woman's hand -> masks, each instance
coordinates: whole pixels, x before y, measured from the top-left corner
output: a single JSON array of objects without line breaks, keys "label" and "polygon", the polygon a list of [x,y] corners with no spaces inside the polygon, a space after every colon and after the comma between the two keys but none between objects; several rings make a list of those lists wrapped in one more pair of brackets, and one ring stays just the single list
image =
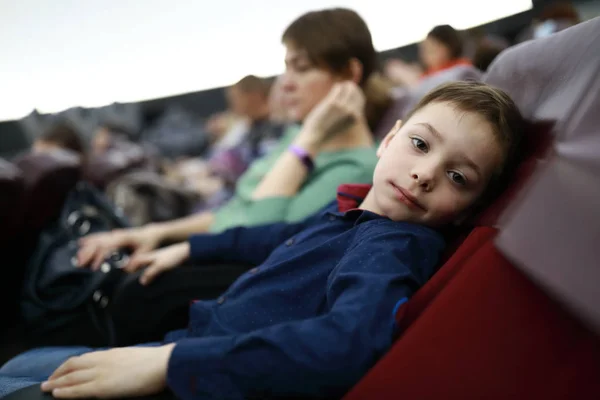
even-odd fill
[{"label": "woman's hand", "polygon": [[165,271],[175,268],[189,258],[190,254],[190,243],[186,241],[151,252],[132,257],[125,269],[128,272],[133,272],[143,267],[147,267],[140,278],[140,284],[146,285],[153,281],[157,276]]},{"label": "woman's hand", "polygon": [[364,119],[365,98],[361,88],[351,81],[345,81],[334,85],[328,94],[308,115],[303,122],[302,130],[296,139],[295,143],[310,152],[316,153],[322,145],[334,136],[345,131],[359,121]]},{"label": "woman's hand", "polygon": [[71,358],[64,363],[41,385],[42,391],[51,393],[56,398],[100,398],[133,397],[148,395],[158,393],[166,388],[167,369],[170,356],[175,344],[170,344],[159,347],[139,347],[117,348],[105,351],[94,352]]}]

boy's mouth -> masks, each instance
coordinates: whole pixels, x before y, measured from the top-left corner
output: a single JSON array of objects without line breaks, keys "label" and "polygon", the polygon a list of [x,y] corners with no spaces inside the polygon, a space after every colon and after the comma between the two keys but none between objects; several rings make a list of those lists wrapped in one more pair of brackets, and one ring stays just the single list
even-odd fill
[{"label": "boy's mouth", "polygon": [[414,196],[407,190],[400,187],[396,185],[392,182],[389,182],[394,189],[397,195],[397,199],[401,202],[413,209],[418,209],[422,211],[426,211],[426,209],[423,205],[419,203],[415,196]]}]

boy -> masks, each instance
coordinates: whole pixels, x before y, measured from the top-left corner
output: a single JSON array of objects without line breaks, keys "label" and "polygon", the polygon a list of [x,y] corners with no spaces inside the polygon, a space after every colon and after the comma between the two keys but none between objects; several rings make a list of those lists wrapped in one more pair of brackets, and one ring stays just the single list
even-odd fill
[{"label": "boy", "polygon": [[41,388],[59,398],[139,396],[159,392],[168,385],[179,399],[203,398],[234,399],[277,396],[341,397],[392,345],[394,307],[412,295],[433,274],[444,240],[436,230],[465,218],[499,189],[515,164],[522,118],[514,103],[505,93],[477,82],[444,84],[423,98],[403,124],[399,122],[380,145],[372,187],[347,185],[338,196],[338,202],[299,224],[277,224],[252,228],[236,228],[217,235],[193,235],[188,242],[161,249],[136,262],[149,265],[144,278],[149,279],[189,258],[199,261],[242,261],[260,265],[241,277],[218,300],[191,304],[189,329],[168,333],[164,345],[115,349],[89,353],[90,349],[42,349],[17,357],[0,369],[0,376],[46,378],[55,367],[59,366]]}]

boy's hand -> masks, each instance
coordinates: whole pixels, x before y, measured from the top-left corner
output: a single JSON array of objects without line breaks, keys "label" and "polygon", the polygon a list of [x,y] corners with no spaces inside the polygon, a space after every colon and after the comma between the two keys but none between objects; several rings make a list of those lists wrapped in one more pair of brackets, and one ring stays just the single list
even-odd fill
[{"label": "boy's hand", "polygon": [[157,276],[165,271],[175,268],[189,258],[190,254],[190,246],[188,241],[169,246],[162,249],[132,257],[125,269],[128,272],[133,272],[147,265],[147,268],[140,277],[140,284],[146,285],[153,281]]},{"label": "boy's hand", "polygon": [[134,251],[133,256],[141,254],[152,250],[157,247],[161,240],[160,236],[155,228],[148,226],[147,227],[117,230],[93,234],[84,237],[79,240],[80,248],[77,255],[78,266],[82,267],[90,265],[92,270],[97,270],[107,257],[113,252],[121,248],[128,247]]},{"label": "boy's hand", "polygon": [[309,114],[304,120],[302,130],[296,139],[296,143],[307,150],[315,152],[319,149],[322,144],[332,137],[343,132],[358,121],[364,119],[365,98],[362,91],[359,86],[350,81],[346,81],[334,85],[328,94]]},{"label": "boy's hand", "polygon": [[43,392],[51,392],[55,398],[106,398],[142,396],[157,393],[166,388],[166,382],[168,362],[175,343],[160,347],[141,347],[117,348],[106,351],[93,352],[69,359],[58,368],[41,387]]}]

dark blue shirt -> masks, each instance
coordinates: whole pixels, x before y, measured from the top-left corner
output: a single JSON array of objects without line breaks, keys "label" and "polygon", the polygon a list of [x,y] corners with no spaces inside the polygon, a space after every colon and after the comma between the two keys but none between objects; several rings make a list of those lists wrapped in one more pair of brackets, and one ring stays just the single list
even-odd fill
[{"label": "dark blue shirt", "polygon": [[190,238],[191,258],[197,262],[221,261],[250,263],[259,266],[246,272],[220,297],[213,301],[197,301],[191,305],[189,329],[168,333],[166,341],[177,341],[169,362],[168,383],[179,399],[241,399],[249,397],[290,396],[340,397],[359,380],[391,346],[394,328],[393,310],[396,304],[409,297],[431,277],[444,244],[441,235],[427,227],[403,222],[395,222],[371,212],[348,208],[348,200],[356,205],[360,199],[347,192],[341,196],[340,206],[335,202],[316,215],[298,224],[282,223],[250,228],[235,228],[216,235],[195,235]]}]

